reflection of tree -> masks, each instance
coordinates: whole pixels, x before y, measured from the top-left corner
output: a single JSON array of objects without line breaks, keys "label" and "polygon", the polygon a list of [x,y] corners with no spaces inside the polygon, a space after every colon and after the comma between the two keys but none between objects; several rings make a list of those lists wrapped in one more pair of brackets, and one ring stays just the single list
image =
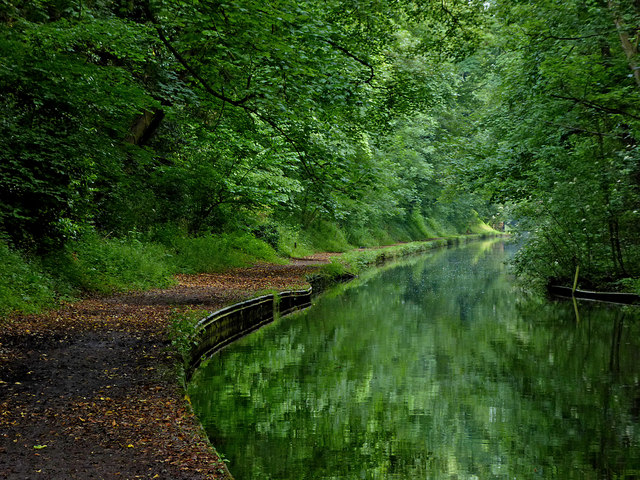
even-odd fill
[{"label": "reflection of tree", "polygon": [[208,428],[228,442],[221,450],[234,461],[231,469],[241,478],[302,478],[305,472],[313,478],[435,478],[476,475],[480,478],[605,478],[640,466],[637,454],[638,439],[638,321],[623,321],[616,310],[580,305],[582,322],[576,325],[572,306],[528,301],[513,295],[503,272],[502,256],[493,256],[492,250],[473,245],[463,249],[440,252],[424,260],[408,262],[366,279],[366,288],[351,284],[344,295],[324,298],[310,311],[262,330],[213,359],[200,374],[208,380],[192,386],[192,396],[199,412],[216,425]]},{"label": "reflection of tree", "polygon": [[623,326],[624,315],[620,315],[614,319],[612,335],[610,360],[609,363],[610,372],[612,376],[617,376],[620,372],[620,343],[622,334]]},{"label": "reflection of tree", "polygon": [[[571,329],[572,316],[569,312],[563,317],[562,310],[571,311],[570,305],[553,305],[553,312],[537,310],[536,317],[544,316],[551,319],[542,325],[553,333],[553,337],[548,337],[548,351],[554,355],[554,364],[561,368],[549,369],[546,377],[534,372],[534,376],[540,379],[534,393],[555,408],[546,414],[560,417],[552,422],[553,431],[560,439],[564,428],[569,434],[561,445],[569,453],[565,462],[553,464],[557,470],[569,476],[576,464],[585,472],[598,478],[608,478],[639,467],[640,461],[632,446],[638,447],[637,419],[633,419],[630,410],[633,404],[632,385],[637,384],[638,367],[637,348],[637,324],[633,328],[633,332],[625,328],[624,316],[616,309],[610,309],[594,305],[581,304],[580,308],[581,324]],[[542,345],[539,341],[528,345],[534,349],[533,356],[538,357]],[[524,317],[532,318],[531,312],[521,311]],[[628,352],[620,348],[624,345],[630,345]],[[630,430],[635,438],[631,441],[629,435]]]}]

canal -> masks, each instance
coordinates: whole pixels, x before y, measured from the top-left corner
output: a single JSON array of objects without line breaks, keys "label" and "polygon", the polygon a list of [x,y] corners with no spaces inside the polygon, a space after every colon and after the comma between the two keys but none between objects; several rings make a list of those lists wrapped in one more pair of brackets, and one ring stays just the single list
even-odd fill
[{"label": "canal", "polygon": [[194,406],[215,447],[229,459],[229,468],[237,480],[294,479],[601,479],[640,478],[640,324],[637,309],[588,302],[578,303],[578,317],[571,302],[554,302],[526,297],[517,289],[505,263],[516,247],[494,240],[441,250],[372,271],[350,284],[342,285],[318,298],[311,309],[283,318],[222,350],[197,370],[188,390]]}]

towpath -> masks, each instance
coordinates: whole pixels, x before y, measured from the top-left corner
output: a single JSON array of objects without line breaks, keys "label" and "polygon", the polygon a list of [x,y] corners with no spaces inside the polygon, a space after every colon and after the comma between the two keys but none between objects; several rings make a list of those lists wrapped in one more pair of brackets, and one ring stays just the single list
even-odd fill
[{"label": "towpath", "polygon": [[172,312],[195,308],[213,311],[231,303],[249,298],[262,291],[307,286],[305,277],[328,260],[329,254],[319,254],[303,259],[295,259],[286,265],[262,264],[218,274],[180,275],[176,287],[101,298],[88,298],[42,315],[16,316],[2,323],[0,333],[0,479],[121,479],[152,478],[178,480],[228,478],[224,465],[209,446],[176,378],[175,359],[170,350],[166,334]]}]

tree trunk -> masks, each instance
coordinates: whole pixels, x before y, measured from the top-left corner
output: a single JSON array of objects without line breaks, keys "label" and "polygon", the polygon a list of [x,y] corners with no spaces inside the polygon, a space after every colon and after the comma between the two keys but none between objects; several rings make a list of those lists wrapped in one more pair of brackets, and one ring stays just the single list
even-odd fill
[{"label": "tree trunk", "polygon": [[614,21],[616,26],[623,50],[626,56],[634,78],[638,86],[640,87],[640,67],[638,64],[638,42],[640,39],[640,29],[635,26],[634,37],[630,37],[627,26],[625,24],[622,13],[618,9],[618,3],[613,0],[608,0],[608,6],[614,16]]},{"label": "tree trunk", "polygon": [[135,119],[129,133],[126,138],[126,142],[136,145],[142,145],[146,144],[158,128],[164,116],[164,111],[160,109],[157,109],[152,112],[150,111],[146,111]]}]

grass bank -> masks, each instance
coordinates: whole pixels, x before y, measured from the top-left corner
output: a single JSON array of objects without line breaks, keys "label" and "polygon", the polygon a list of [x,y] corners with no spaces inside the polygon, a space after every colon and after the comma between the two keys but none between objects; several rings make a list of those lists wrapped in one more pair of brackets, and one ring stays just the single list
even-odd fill
[{"label": "grass bank", "polygon": [[[361,266],[430,249],[444,242],[456,242],[463,238],[491,234],[493,230],[477,218],[463,230],[472,235],[457,235],[453,226],[445,228],[434,220],[427,221],[416,215],[410,223],[374,229],[348,230],[334,222],[318,221],[305,230],[284,225],[279,225],[229,233],[191,236],[177,227],[165,226],[146,234],[131,232],[123,238],[104,237],[91,230],[66,242],[64,246],[45,255],[35,255],[12,249],[0,237],[0,264],[4,265],[0,273],[0,318],[16,313],[37,313],[60,306],[64,302],[90,295],[109,295],[130,291],[141,291],[175,285],[177,274],[217,273],[233,268],[252,265],[257,262],[286,263],[289,259],[323,251],[344,253],[344,258],[325,268],[324,276],[356,273]],[[377,246],[403,241],[403,245],[377,250]],[[425,242],[413,241],[432,237],[443,237]]]}]

